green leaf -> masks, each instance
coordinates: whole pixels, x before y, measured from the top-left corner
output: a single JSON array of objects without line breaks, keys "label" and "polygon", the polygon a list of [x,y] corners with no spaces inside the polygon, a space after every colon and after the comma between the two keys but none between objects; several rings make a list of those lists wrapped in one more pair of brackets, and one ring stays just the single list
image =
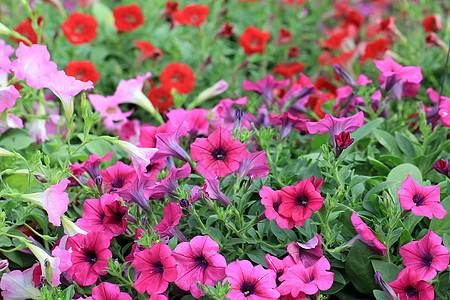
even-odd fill
[{"label": "green leaf", "polygon": [[267,268],[267,261],[266,263],[264,256],[265,258],[266,253],[260,249],[257,249],[245,254],[247,254],[247,255],[254,263],[259,264]]},{"label": "green leaf", "polygon": [[411,175],[412,179],[419,184],[422,183],[422,176],[421,172],[417,167],[413,165],[408,163],[404,163],[392,169],[388,175],[386,180],[389,181],[393,181],[404,182],[408,176],[409,175]]},{"label": "green leaf", "polygon": [[369,197],[387,188],[392,186],[392,185],[396,183],[395,181],[387,181],[375,186],[368,191],[363,201],[365,201],[369,199]]},{"label": "green leaf", "polygon": [[384,292],[380,290],[373,290],[373,293],[376,299],[379,300],[390,300],[389,296]]},{"label": "green leaf", "polygon": [[323,294],[328,294],[332,295],[337,293],[338,292],[343,288],[344,288],[348,281],[346,281],[343,275],[337,269],[333,268],[330,271],[335,274],[334,275],[333,284],[331,288],[325,291],[323,291]]},{"label": "green leaf", "polygon": [[415,149],[409,138],[402,134],[403,133],[396,132],[395,135],[396,140],[401,151],[411,158],[414,158],[416,155]]},{"label": "green leaf", "polygon": [[61,294],[63,300],[68,300],[72,299],[75,293],[74,286],[75,285],[71,285],[65,289]]},{"label": "green leaf", "polygon": [[369,162],[375,169],[381,175],[386,175],[390,172],[390,168],[389,168],[381,162],[378,160],[370,156],[367,157],[367,158]]},{"label": "green leaf", "polygon": [[36,141],[35,139],[30,137],[27,131],[20,129],[11,129],[6,132],[6,133],[1,135],[0,143],[0,147],[7,149],[21,150],[26,148]]},{"label": "green leaf", "polygon": [[371,262],[374,270],[379,272],[382,278],[385,282],[391,282],[397,279],[398,275],[401,270],[398,266],[392,263],[384,261],[378,260],[372,260]]},{"label": "green leaf", "polygon": [[[438,235],[441,236],[445,233],[449,233],[450,231],[450,213],[447,213],[444,218],[440,220],[441,219],[434,218],[431,220],[429,229],[431,230]],[[441,201],[441,203],[445,210],[448,212],[450,211],[450,196],[448,196],[448,197]]]},{"label": "green leaf", "polygon": [[392,135],[385,131],[377,129],[374,129],[373,132],[375,136],[379,143],[385,147],[391,154],[393,154],[397,156],[401,156],[402,154],[397,145],[397,143],[395,139]]},{"label": "green leaf", "polygon": [[373,290],[377,287],[374,280],[374,273],[369,257],[376,253],[368,246],[364,243],[359,240],[356,240],[350,249],[349,253],[346,259],[345,266],[345,271],[350,280],[355,288],[360,292],[364,294],[371,294]]}]

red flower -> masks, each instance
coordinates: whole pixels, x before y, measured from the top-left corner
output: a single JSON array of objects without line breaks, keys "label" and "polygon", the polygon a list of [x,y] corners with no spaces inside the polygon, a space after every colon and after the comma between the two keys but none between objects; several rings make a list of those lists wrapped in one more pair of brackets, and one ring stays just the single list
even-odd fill
[{"label": "red flower", "polygon": [[170,107],[174,105],[173,97],[171,94],[171,89],[166,87],[167,86],[163,86],[159,87],[150,89],[147,95],[154,107],[158,109],[161,114],[169,110]]},{"label": "red flower", "polygon": [[302,71],[305,65],[305,64],[297,62],[293,62],[295,63],[284,64],[278,63],[274,68],[272,73],[280,75],[286,78],[291,78],[295,75]]},{"label": "red flower", "polygon": [[140,7],[136,4],[131,4],[129,5],[119,6],[114,9],[113,13],[115,21],[115,25],[118,30],[124,32],[129,32],[133,31],[142,25],[144,21],[144,17]]},{"label": "red flower", "polygon": [[[24,21],[23,21],[16,26],[13,30],[19,33],[25,37],[29,39],[32,44],[36,44],[38,41],[38,37],[35,31],[32,26],[31,18],[28,18]],[[30,46],[29,43],[21,39],[10,37],[10,39],[18,43],[22,42],[28,46]],[[40,26],[44,17],[40,16],[38,18],[38,26]]]},{"label": "red flower", "polygon": [[248,26],[245,30],[239,39],[239,43],[243,49],[246,55],[251,55],[255,53],[264,53],[265,49],[265,45],[270,38],[270,33],[268,32],[262,31],[257,28],[253,26]]},{"label": "red flower", "polygon": [[193,144],[191,144],[191,155],[193,160],[197,161],[196,170],[207,179],[213,179],[217,176],[224,177],[238,169],[241,161],[245,159],[247,152],[246,146],[237,140],[234,139],[231,132],[221,127],[220,127],[207,138],[197,138]]},{"label": "red flower", "polygon": [[283,45],[289,43],[293,41],[293,39],[292,35],[290,31],[284,28],[281,28],[279,31],[277,39],[277,45]]},{"label": "red flower", "polygon": [[206,5],[190,4],[185,6],[183,10],[174,13],[174,17],[177,22],[184,25],[196,26],[200,26],[206,19],[209,13],[209,7]]},{"label": "red flower", "polygon": [[189,66],[185,64],[177,63],[174,63],[167,65],[161,73],[159,78],[162,85],[170,89],[175,88],[179,94],[187,94],[192,91],[195,85],[195,77],[193,72]]},{"label": "red flower", "polygon": [[233,27],[233,26],[227,22],[225,22],[222,26],[216,33],[216,37],[218,36],[226,38],[231,37],[233,34],[234,36]]},{"label": "red flower", "polygon": [[294,4],[298,6],[300,6],[304,4],[304,0],[282,0],[282,3],[288,5],[294,5]]},{"label": "red flower", "polygon": [[61,28],[65,36],[66,36],[70,43],[76,45],[90,42],[96,38],[97,22],[95,18],[91,16],[86,15],[80,12],[74,12],[62,23]]},{"label": "red flower", "polygon": [[66,68],[66,75],[72,76],[79,80],[84,81],[84,82],[91,81],[95,84],[99,79],[100,75],[97,71],[93,63],[89,61],[85,60],[80,60],[82,61],[70,61]]},{"label": "red flower", "polygon": [[134,42],[135,46],[141,50],[141,54],[143,57],[143,59],[151,58],[155,61],[159,60],[159,59],[163,54],[162,50],[158,48],[153,46],[150,42],[143,41],[139,41],[135,40]]},{"label": "red flower", "polygon": [[442,23],[441,16],[439,15],[431,15],[426,17],[425,17],[422,22],[424,29],[425,32],[427,33],[441,31],[442,29]]},{"label": "red flower", "polygon": [[336,50],[340,50],[342,42],[349,36],[349,32],[348,31],[343,29],[338,28],[334,30],[333,31],[327,40],[323,42],[320,42],[321,45],[326,48]]},{"label": "red flower", "polygon": [[365,61],[367,59],[382,59],[382,58],[384,54],[389,48],[389,44],[387,40],[383,38],[378,38],[378,39],[374,41],[367,44],[364,52],[361,58],[361,61]]},{"label": "red flower", "polygon": [[299,48],[294,46],[290,46],[292,47],[289,47],[288,52],[288,59],[290,59],[295,58],[299,56],[299,52],[300,52]]},{"label": "red flower", "polygon": [[350,138],[350,134],[347,132],[344,131],[337,135],[335,135],[336,144],[339,149],[345,149],[351,145],[354,141],[355,140]]}]

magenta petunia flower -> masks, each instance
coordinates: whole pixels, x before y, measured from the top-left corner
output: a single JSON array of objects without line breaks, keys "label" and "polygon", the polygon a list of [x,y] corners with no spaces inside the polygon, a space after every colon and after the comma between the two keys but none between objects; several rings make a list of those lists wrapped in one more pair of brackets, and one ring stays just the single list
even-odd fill
[{"label": "magenta petunia flower", "polygon": [[137,291],[142,294],[146,291],[149,295],[158,294],[165,292],[168,286],[169,282],[173,282],[177,279],[178,273],[176,264],[177,264],[176,260],[173,256],[170,247],[160,242],[150,248],[136,254],[132,265],[139,271],[141,272],[137,280],[134,284]]},{"label": "magenta petunia flower", "polygon": [[107,300],[111,299],[120,300],[132,300],[132,298],[129,294],[120,291],[120,287],[117,285],[107,282],[103,282],[96,286],[92,289],[92,295],[91,297],[87,297],[86,300]]},{"label": "magenta petunia flower", "polygon": [[95,94],[89,94],[88,98],[90,101],[96,112],[100,112],[100,117],[105,117],[104,123],[108,124],[107,129],[111,130],[110,126],[116,121],[126,121],[129,116],[133,113],[133,109],[127,112],[122,112],[119,106],[122,102],[120,98],[116,96],[106,96]]},{"label": "magenta petunia flower", "polygon": [[126,189],[117,192],[123,199],[124,201],[138,204],[142,208],[150,210],[149,200],[149,195],[147,191],[150,187],[154,186],[155,180],[144,176],[140,177],[140,178],[136,177],[131,185]]},{"label": "magenta petunia flower", "polygon": [[403,259],[404,263],[407,268],[413,268],[419,277],[426,281],[432,280],[436,276],[437,272],[445,270],[449,264],[449,251],[447,247],[442,244],[442,238],[436,234],[430,229],[427,234],[419,241],[413,241],[401,247],[399,252]]},{"label": "magenta petunia flower", "polygon": [[67,211],[70,200],[68,194],[63,191],[67,188],[69,181],[68,179],[62,179],[58,184],[50,186],[48,189],[43,192],[38,193],[26,194],[22,195],[23,198],[35,204],[40,206],[47,211],[48,215],[49,222],[56,226],[61,226],[61,216]]},{"label": "magenta petunia flower", "polygon": [[450,178],[450,169],[449,162],[450,161],[441,159],[437,161],[436,164],[433,164],[433,168],[438,172]]},{"label": "magenta petunia flower", "polygon": [[273,75],[269,74],[266,77],[256,82],[253,82],[246,80],[243,81],[242,86],[243,90],[249,91],[253,91],[259,94],[263,97],[265,103],[269,106],[272,104],[273,98],[273,90],[278,89],[288,86],[290,81],[289,79],[278,81],[275,80]]},{"label": "magenta petunia flower", "polygon": [[228,99],[224,99],[220,100],[218,105],[216,105],[213,109],[214,112],[210,119],[210,123],[213,128],[223,127],[226,129],[231,131],[235,119],[236,111],[233,107],[234,105],[245,106],[247,103],[247,96],[234,100]]},{"label": "magenta petunia flower", "polygon": [[148,194],[150,198],[160,200],[169,195],[175,196],[177,195],[175,191],[179,187],[178,180],[182,178],[187,178],[191,172],[191,168],[188,162],[180,168],[173,167],[169,171],[169,173],[166,178],[165,178],[152,187],[148,188]]},{"label": "magenta petunia flower", "polygon": [[232,290],[225,296],[231,299],[242,300],[271,300],[276,299],[281,295],[276,289],[276,281],[275,283],[276,273],[272,270],[265,270],[261,265],[253,266],[250,261],[246,260],[241,261],[237,260],[229,264],[226,268],[226,273],[228,277],[225,279],[231,284]]},{"label": "magenta petunia flower", "polygon": [[136,172],[134,168],[121,162],[122,161],[117,161],[114,165],[109,167],[104,170],[100,171],[103,181],[104,185],[109,184],[107,187],[107,192],[119,192],[130,188],[133,183],[137,177]]},{"label": "magenta petunia flower", "polygon": [[[364,223],[362,219],[353,212],[351,217],[351,221],[353,225],[358,233],[358,235],[353,239],[357,238],[362,237],[362,241],[366,243],[369,246],[375,251],[380,254],[384,256],[386,255],[387,249],[375,236],[368,226]],[[354,244],[351,240],[350,244]]]},{"label": "magenta petunia flower", "polygon": [[277,288],[276,289],[279,293],[279,286],[281,285],[281,281],[279,279],[288,269],[296,264],[291,256],[287,256],[282,260],[281,260],[276,257],[269,255],[271,254],[266,254],[265,259],[269,269],[273,270],[276,274],[276,284]]},{"label": "magenta petunia flower", "polygon": [[350,117],[346,118],[344,117],[340,118],[336,118],[330,115],[331,114],[326,114],[324,118],[317,122],[306,122],[307,129],[310,134],[314,134],[318,132],[321,135],[329,131],[333,142],[333,145],[335,145],[335,136],[339,134],[344,131],[347,132],[351,132],[355,130],[359,127],[362,127],[364,123],[364,113],[361,111],[356,114]]},{"label": "magenta petunia flower", "polygon": [[65,71],[58,71],[50,73],[44,76],[40,79],[44,87],[48,88],[60,99],[66,115],[67,119],[71,117],[73,113],[73,105],[74,97],[82,91],[85,90],[93,89],[93,83],[90,81],[86,82],[78,80],[74,77],[66,75]]},{"label": "magenta petunia flower", "polygon": [[201,285],[209,285],[214,286],[216,282],[223,280],[226,276],[225,271],[227,264],[225,259],[222,255],[218,254],[219,246],[217,242],[216,242],[208,236],[196,236],[189,242],[185,242],[178,244],[173,253],[178,263],[178,277],[175,281],[175,284],[183,290],[190,290],[191,294],[196,298],[198,298],[204,294],[198,289],[196,281],[200,281]]},{"label": "magenta petunia flower", "polygon": [[221,191],[219,187],[219,182],[221,182],[217,179],[205,179],[205,182],[203,187],[202,190],[207,197],[213,200],[215,200],[226,206],[232,205],[228,199],[225,194]]},{"label": "magenta petunia flower", "polygon": [[160,223],[153,227],[153,231],[158,231],[160,239],[164,239],[166,237],[172,238],[176,234],[178,234],[178,240],[182,242],[187,241],[183,234],[175,227],[178,225],[181,218],[186,216],[181,213],[182,209],[178,203],[170,202],[164,207],[164,213],[163,218]]},{"label": "magenta petunia flower", "polygon": [[450,98],[445,97],[441,96],[442,99],[440,104],[439,107],[439,114],[441,122],[443,126],[450,127]]},{"label": "magenta petunia flower", "polygon": [[281,125],[280,136],[281,139],[288,137],[292,129],[294,129],[297,131],[306,131],[306,122],[311,121],[308,119],[301,119],[294,116],[288,112],[285,112],[281,115],[269,114],[268,117],[273,126],[277,126]]},{"label": "magenta petunia flower", "polygon": [[158,151],[155,155],[154,159],[162,158],[166,158],[172,156],[186,162],[190,160],[189,154],[180,146],[179,141],[180,137],[188,135],[188,127],[186,122],[182,122],[176,131],[169,133],[159,133],[155,135],[156,141],[156,147]]},{"label": "magenta petunia flower", "polygon": [[295,186],[287,186],[282,188],[281,191],[282,201],[279,207],[279,213],[286,218],[291,218],[295,221],[299,221],[300,225],[295,225],[300,226],[304,224],[305,220],[311,217],[312,211],[316,211],[320,210],[323,204],[324,198],[320,196],[320,191],[316,190],[310,179],[304,179],[298,182]]},{"label": "magenta petunia flower", "polygon": [[402,189],[398,190],[400,204],[403,209],[412,211],[413,214],[419,216],[425,216],[431,219],[435,217],[442,220],[447,213],[440,202],[440,186],[424,186],[417,184],[412,178],[410,174],[402,184]]},{"label": "magenta petunia flower", "polygon": [[183,123],[183,122],[187,122],[188,129],[192,136],[201,135],[208,136],[209,132],[209,127],[210,125],[207,116],[211,111],[205,109],[199,108],[195,108],[188,111],[181,108],[179,109],[173,109],[166,114],[170,122],[175,129]]},{"label": "magenta petunia flower", "polygon": [[15,87],[14,85],[10,85],[6,87],[1,87],[1,84],[0,86],[0,113],[4,111],[9,108],[11,108],[16,104],[16,100],[20,97],[21,97],[19,92]]},{"label": "magenta petunia flower", "polygon": [[152,159],[155,154],[159,149],[154,148],[141,148],[136,146],[129,142],[118,140],[111,140],[111,142],[127,153],[137,173],[138,177],[142,175],[146,171],[146,167],[151,163],[150,159]]},{"label": "magenta petunia flower", "polygon": [[41,80],[49,74],[57,71],[57,66],[54,62],[50,61],[50,54],[45,45],[32,44],[30,48],[21,42],[15,53],[17,58],[17,59],[12,62],[12,69],[16,77],[20,80],[26,79],[26,84],[33,88],[40,89],[44,87],[44,82]]},{"label": "magenta petunia flower", "polygon": [[121,204],[118,194],[104,194],[98,199],[86,199],[83,204],[83,211],[82,218],[78,219],[76,223],[82,230],[100,232],[109,235],[111,239],[114,236],[123,233],[127,227],[127,223],[126,219],[128,211],[127,207]]},{"label": "magenta petunia flower", "polygon": [[292,257],[297,264],[303,264],[307,268],[313,265],[323,256],[323,252],[321,248],[322,239],[319,234],[315,234],[313,238],[304,244],[296,242],[292,242],[288,244],[287,249],[288,252]]},{"label": "magenta petunia flower", "polygon": [[394,281],[389,284],[392,288],[396,294],[400,296],[400,300],[408,300],[412,299],[423,300],[434,300],[434,291],[433,286],[426,282],[423,278],[419,277],[415,270],[411,268],[405,268],[398,274],[398,278]]},{"label": "magenta petunia flower", "polygon": [[237,140],[233,139],[231,132],[221,127],[220,127],[207,138],[197,138],[193,144],[191,144],[191,154],[193,160],[197,161],[196,170],[207,179],[213,179],[216,177],[224,177],[238,169],[241,161],[245,159],[247,152],[246,146]]},{"label": "magenta petunia flower", "polygon": [[97,281],[99,275],[103,275],[107,274],[106,268],[109,266],[107,259],[113,256],[108,248],[110,245],[110,240],[108,236],[100,232],[88,232],[87,235],[79,234],[68,237],[65,248],[70,252],[71,250],[71,258],[72,266],[67,271],[70,277],[79,285],[86,286],[93,284]]},{"label": "magenta petunia flower", "polygon": [[111,158],[113,154],[112,150],[103,157],[99,157],[97,154],[93,154],[89,155],[88,159],[80,164],[79,163],[79,168],[80,168],[87,172],[97,186],[101,186],[103,181],[99,167],[101,161],[107,162]]},{"label": "magenta petunia flower", "polygon": [[314,295],[320,290],[326,291],[333,285],[334,273],[325,271],[330,269],[330,262],[324,257],[322,257],[312,266],[308,268],[301,264],[297,264],[286,271],[280,278],[282,282],[279,288],[281,294],[286,295],[290,294],[294,297],[297,297],[300,293],[304,293],[308,295]]},{"label": "magenta petunia flower", "polygon": [[240,162],[239,168],[236,172],[241,180],[246,176],[248,177],[252,176],[257,177],[267,177],[270,171],[270,167],[267,164],[266,152],[264,150],[254,153],[247,153],[247,154],[244,160]]},{"label": "magenta petunia flower", "polygon": [[294,225],[294,220],[291,218],[286,218],[278,213],[281,202],[282,201],[281,196],[281,191],[275,191],[271,189],[271,188],[267,186],[263,186],[258,194],[262,197],[261,202],[265,207],[265,211],[264,213],[266,218],[270,220],[276,220],[277,224],[280,228],[292,229]]}]

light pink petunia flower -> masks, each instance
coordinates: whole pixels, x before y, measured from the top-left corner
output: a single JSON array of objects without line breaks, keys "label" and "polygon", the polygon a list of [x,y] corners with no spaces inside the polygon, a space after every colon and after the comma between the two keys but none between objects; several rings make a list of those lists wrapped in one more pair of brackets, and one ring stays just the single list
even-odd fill
[{"label": "light pink petunia flower", "polygon": [[440,202],[440,186],[424,186],[417,184],[412,178],[410,174],[402,184],[402,189],[398,190],[400,204],[403,209],[412,211],[413,214],[419,216],[425,216],[431,219],[435,217],[442,220],[447,213]]},{"label": "light pink petunia flower", "polygon": [[86,82],[78,80],[74,77],[66,75],[65,71],[56,71],[58,72],[53,72],[41,78],[41,82],[45,87],[50,89],[61,101],[63,107],[68,120],[72,116],[73,112],[73,98],[82,91],[85,90],[93,89],[93,83],[90,81]]},{"label": "light pink petunia flower", "polygon": [[228,277],[225,279],[231,284],[232,290],[225,296],[231,299],[240,300],[268,300],[277,299],[281,295],[276,289],[276,281],[275,283],[276,273],[272,270],[266,270],[260,265],[254,267],[250,261],[246,260],[241,261],[237,260],[229,264],[226,268],[226,273]]},{"label": "light pink petunia flower", "polygon": [[15,51],[17,59],[12,62],[12,69],[16,77],[20,80],[26,80],[27,85],[33,88],[40,89],[44,87],[43,77],[44,78],[50,74],[57,71],[57,66],[54,62],[50,61],[50,54],[45,45],[34,44],[29,47],[21,42],[19,46]]},{"label": "light pink petunia flower", "polygon": [[111,140],[111,142],[120,148],[128,154],[131,161],[139,178],[146,170],[146,167],[151,163],[150,159],[152,159],[155,154],[159,149],[153,148],[141,148],[136,146],[129,142],[118,140]]},{"label": "light pink petunia flower", "polygon": [[227,264],[225,259],[222,255],[218,254],[219,248],[218,243],[213,240],[208,236],[196,236],[189,242],[185,242],[178,244],[173,253],[178,263],[178,278],[175,280],[175,284],[183,290],[190,290],[191,293],[196,299],[203,295],[197,286],[197,280],[203,285],[207,284],[208,285],[214,286],[216,282],[223,280],[226,276],[225,271]]},{"label": "light pink petunia flower", "polygon": [[2,134],[8,130],[12,128],[23,128],[23,123],[22,119],[10,113],[4,112],[0,114],[0,134]]},{"label": "light pink petunia flower", "polygon": [[61,216],[67,211],[69,202],[70,202],[68,194],[64,191],[67,187],[69,180],[65,178],[61,180],[58,184],[50,186],[48,189],[43,192],[38,193],[26,194],[22,195],[22,198],[42,207],[48,214],[49,222],[56,226],[61,226]]},{"label": "light pink petunia flower", "polygon": [[40,265],[36,263],[30,268],[23,271],[15,270],[8,273],[3,273],[1,280],[0,287],[2,290],[1,294],[3,299],[7,300],[22,299],[30,299],[37,300],[41,299],[41,294],[40,290],[34,287],[33,279],[33,270]]},{"label": "light pink petunia flower", "polygon": [[438,271],[442,271],[446,269],[449,264],[449,251],[447,247],[442,244],[442,238],[436,234],[430,229],[427,234],[419,241],[413,241],[401,247],[399,252],[403,259],[405,266],[413,268],[415,270],[419,277],[426,281],[432,280],[436,275]]},{"label": "light pink petunia flower", "polygon": [[15,105],[16,101],[20,96],[21,98],[19,91],[12,85],[10,85],[6,87],[0,87],[0,113],[5,111],[7,109],[11,108]]}]

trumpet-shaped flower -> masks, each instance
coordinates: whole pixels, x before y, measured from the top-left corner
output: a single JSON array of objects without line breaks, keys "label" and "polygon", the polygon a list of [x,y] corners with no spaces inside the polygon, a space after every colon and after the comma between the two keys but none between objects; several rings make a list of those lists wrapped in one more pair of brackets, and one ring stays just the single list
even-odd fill
[{"label": "trumpet-shaped flower", "polygon": [[146,167],[151,163],[150,159],[154,156],[158,149],[154,148],[141,148],[136,146],[131,143],[126,141],[116,140],[112,140],[112,144],[113,143],[128,154],[131,161],[138,175],[139,176],[146,171]]},{"label": "trumpet-shaped flower", "polygon": [[294,220],[291,218],[287,218],[279,214],[279,207],[282,201],[281,195],[281,191],[275,191],[271,189],[271,188],[267,186],[263,186],[258,194],[262,197],[261,202],[265,207],[265,211],[264,213],[266,218],[270,220],[276,220],[277,224],[280,228],[292,229],[294,225]]},{"label": "trumpet-shaped flower", "polygon": [[20,299],[30,299],[37,300],[41,299],[41,293],[39,289],[35,288],[32,280],[34,268],[39,267],[37,263],[30,268],[23,271],[15,270],[8,273],[3,273],[1,280],[0,287],[2,290],[1,294],[3,299],[7,300]]},{"label": "trumpet-shaped flower", "polygon": [[[385,256],[387,251],[387,248],[378,240],[370,229],[363,221],[360,217],[353,212],[351,217],[351,221],[355,229],[362,238],[362,242],[363,241],[375,251]],[[357,237],[359,237],[358,234]]]},{"label": "trumpet-shaped flower", "polygon": [[17,98],[21,97],[20,94],[16,88],[12,85],[5,87],[0,87],[0,113],[4,111],[9,108],[11,108],[15,105]]},{"label": "trumpet-shaped flower", "polygon": [[32,244],[28,244],[27,246],[36,257],[39,261],[41,268],[42,276],[44,276],[48,283],[49,283],[53,286],[58,286],[60,283],[60,276],[61,272],[65,271],[70,268],[71,264],[69,251],[63,250],[57,246],[53,251],[53,257],[49,255],[46,251],[39,247]]},{"label": "trumpet-shaped flower", "polygon": [[196,167],[198,172],[209,179],[214,179],[216,176],[223,177],[235,171],[239,168],[239,163],[244,159],[247,152],[246,146],[237,140],[233,139],[231,132],[221,127],[220,127],[207,138],[197,138],[193,144],[191,144],[191,154],[193,160],[197,161]]},{"label": "trumpet-shaped flower", "polygon": [[22,119],[10,113],[4,112],[0,114],[0,134],[2,134],[8,130],[12,128],[23,128],[23,123]]},{"label": "trumpet-shaped flower", "polygon": [[449,264],[449,251],[447,247],[442,244],[442,238],[440,237],[431,230],[429,230],[427,234],[419,241],[413,241],[401,247],[399,251],[400,254],[403,258],[404,263],[407,268],[413,268],[419,277],[426,281],[432,280],[436,276],[437,272],[445,270]]},{"label": "trumpet-shaped flower", "polygon": [[287,249],[288,252],[292,257],[297,264],[303,264],[307,268],[312,266],[323,256],[323,252],[321,248],[322,239],[319,234],[315,234],[313,238],[304,244],[296,242],[292,242],[288,244]]},{"label": "trumpet-shaped flower", "polygon": [[439,106],[439,114],[442,125],[447,126],[445,127],[450,127],[450,98],[441,96],[441,98],[443,98]]},{"label": "trumpet-shaped flower", "polygon": [[243,161],[241,161],[239,169],[236,171],[241,181],[245,176],[249,177],[251,176],[258,177],[265,177],[269,174],[270,168],[267,164],[266,153],[265,150],[254,153],[248,153]]},{"label": "trumpet-shaped flower", "polygon": [[58,71],[49,74],[41,78],[41,82],[43,83],[44,87],[48,88],[60,99],[64,109],[67,119],[71,117],[73,113],[73,98],[82,91],[91,89],[94,87],[91,81],[86,82],[78,80],[74,77],[66,75],[65,71]]},{"label": "trumpet-shaped flower", "polygon": [[129,294],[120,291],[120,287],[118,285],[107,282],[103,282],[96,286],[92,289],[92,297],[87,297],[86,300],[107,300],[111,299],[122,300],[132,300],[132,298]]},{"label": "trumpet-shaped flower", "polygon": [[410,210],[414,215],[421,216],[425,216],[432,220],[433,216],[439,219],[443,219],[447,213],[440,202],[440,186],[424,186],[417,184],[412,178],[410,174],[402,184],[402,189],[398,190],[400,205],[406,210]]},{"label": "trumpet-shaped flower", "polygon": [[108,184],[107,189],[108,192],[119,192],[130,188],[137,176],[136,172],[133,167],[127,165],[120,161],[117,161],[114,165],[109,167],[104,170],[100,171],[104,185]]},{"label": "trumpet-shaped flower", "polygon": [[160,239],[164,239],[166,237],[172,238],[176,234],[178,234],[178,239],[186,242],[186,239],[180,231],[175,228],[179,223],[179,222],[182,217],[187,217],[181,213],[182,209],[178,203],[170,202],[164,207],[164,214],[163,218],[160,223],[155,226],[152,230],[158,231]]},{"label": "trumpet-shaped flower", "polygon": [[68,179],[62,179],[58,184],[50,186],[46,191],[40,193],[26,194],[22,195],[22,198],[42,207],[48,214],[49,222],[56,226],[61,226],[61,216],[67,211],[69,202],[69,198],[68,194],[63,191],[67,188],[69,181]]},{"label": "trumpet-shaped flower", "polygon": [[245,79],[242,84],[242,88],[247,91],[253,91],[261,95],[265,102],[269,107],[273,100],[273,93],[275,89],[279,89],[288,86],[290,81],[289,79],[278,81],[275,80],[273,75],[269,74],[266,77],[256,82],[252,82]]},{"label": "trumpet-shaped flower", "polygon": [[410,268],[405,268],[398,274],[398,278],[394,281],[389,284],[392,288],[396,294],[400,296],[400,300],[418,299],[423,300],[430,300],[434,299],[434,290],[432,285],[428,283],[422,278],[418,275],[414,269]]},{"label": "trumpet-shaped flower", "polygon": [[218,243],[213,240],[208,236],[196,236],[189,242],[185,242],[178,244],[173,253],[178,263],[178,277],[175,281],[175,284],[183,290],[190,290],[192,295],[197,298],[203,295],[203,294],[197,286],[197,280],[203,285],[207,284],[208,285],[214,286],[216,282],[223,280],[226,276],[225,271],[227,264],[225,259],[222,255],[218,254],[219,248]]}]

